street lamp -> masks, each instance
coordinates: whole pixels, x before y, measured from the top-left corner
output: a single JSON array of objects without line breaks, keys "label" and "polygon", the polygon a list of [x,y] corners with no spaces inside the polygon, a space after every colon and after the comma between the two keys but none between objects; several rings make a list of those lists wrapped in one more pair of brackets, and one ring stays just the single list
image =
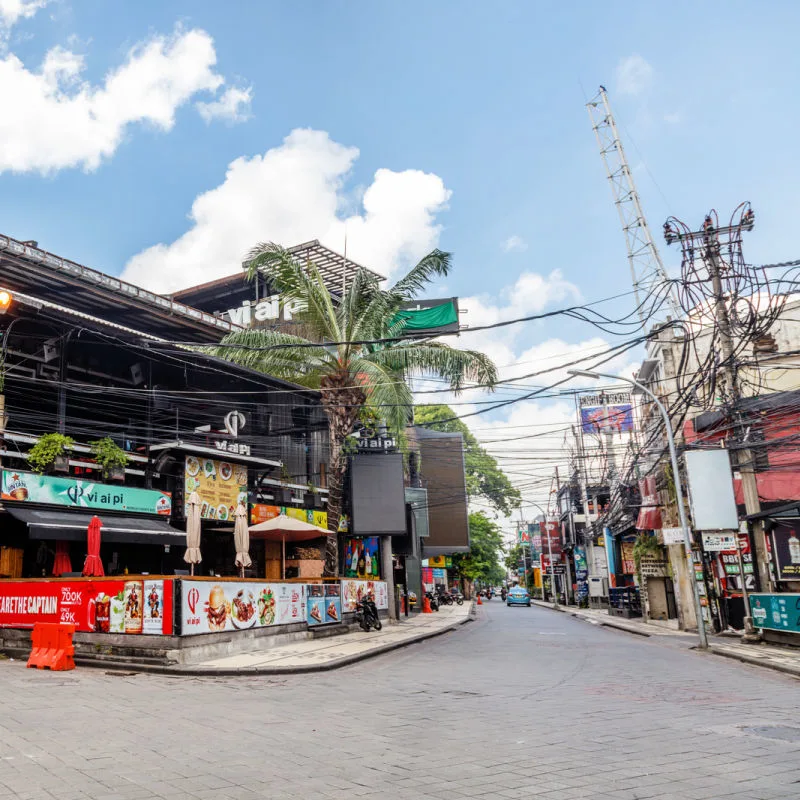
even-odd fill
[{"label": "street lamp", "polygon": [[664,421],[676,491],[676,495],[690,579],[693,589],[693,595],[698,627],[699,645],[701,649],[708,649],[708,643],[703,618],[699,592],[694,573],[691,536],[685,509],[674,437],[671,421],[667,410],[654,393],[634,379],[586,370],[568,370],[567,374],[576,377],[583,377],[595,380],[602,378],[626,382],[646,395],[656,404]]},{"label": "street lamp", "polygon": [[[553,608],[558,611],[558,595],[555,586],[555,579],[552,555],[552,549],[549,529],[547,528],[548,520],[548,515],[539,504],[528,500],[528,504],[537,508],[544,518],[545,532],[547,536],[548,546],[548,558],[551,586],[551,590],[553,594]],[[542,579],[542,598],[544,602],[544,583]]]}]

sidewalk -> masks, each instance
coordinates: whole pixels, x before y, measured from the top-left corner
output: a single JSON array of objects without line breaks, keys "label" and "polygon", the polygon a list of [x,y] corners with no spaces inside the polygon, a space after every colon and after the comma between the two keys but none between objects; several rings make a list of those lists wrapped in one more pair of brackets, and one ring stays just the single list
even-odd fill
[{"label": "sidewalk", "polygon": [[[431,614],[416,614],[391,625],[386,619],[380,632],[356,629],[349,633],[328,638],[311,639],[262,650],[228,656],[194,664],[169,666],[126,663],[121,669],[180,676],[185,675],[219,676],[245,674],[291,674],[331,670],[452,631],[473,618],[473,603],[466,602],[461,606],[447,606]],[[97,662],[94,666],[110,669],[116,668],[107,663]]]},{"label": "sidewalk", "polygon": [[[766,643],[746,644],[741,642],[739,637],[710,635],[709,640],[709,650],[711,654],[734,659],[744,663],[774,670],[800,678],[800,648],[782,647]],[[593,624],[613,628],[644,637],[681,637],[691,640],[693,650],[697,637],[697,633],[667,629],[656,624],[609,616],[606,610],[580,609],[573,606],[559,606],[558,610]],[[551,603],[533,599],[533,605],[555,611]]]}]

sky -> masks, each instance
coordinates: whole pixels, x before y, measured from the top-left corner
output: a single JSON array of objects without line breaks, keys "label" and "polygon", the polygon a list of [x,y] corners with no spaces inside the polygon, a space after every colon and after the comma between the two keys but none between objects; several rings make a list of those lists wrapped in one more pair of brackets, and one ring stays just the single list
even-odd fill
[{"label": "sky", "polygon": [[[661,243],[660,226],[671,213],[696,227],[711,207],[725,217],[744,199],[753,202],[757,223],[746,244],[747,259],[757,264],[798,257],[794,234],[800,166],[796,153],[799,5],[794,2],[674,4],[447,0],[306,0],[218,2],[206,0],[0,0],[0,232],[164,293],[235,272],[244,254],[255,242],[273,240],[288,246],[315,238],[340,251],[346,235],[349,256],[393,279],[435,246],[454,253],[454,271],[431,292],[462,297],[463,322],[475,326],[631,291],[625,244],[585,106],[600,84],[606,85],[645,210],[668,269],[676,270],[679,254]],[[464,420],[496,452],[530,500],[547,504],[550,488],[538,485],[552,470],[553,449],[575,416],[574,400],[569,397],[542,402],[520,402]],[[458,346],[487,350],[506,378],[515,377],[621,341],[585,324],[555,318],[494,332],[463,334]],[[486,396],[472,392],[454,401],[460,414],[485,408]],[[631,374],[640,351],[609,363],[616,374]],[[626,312],[633,306],[629,295],[603,308]],[[536,438],[508,442],[510,432]],[[505,388],[494,400],[520,395]]]}]

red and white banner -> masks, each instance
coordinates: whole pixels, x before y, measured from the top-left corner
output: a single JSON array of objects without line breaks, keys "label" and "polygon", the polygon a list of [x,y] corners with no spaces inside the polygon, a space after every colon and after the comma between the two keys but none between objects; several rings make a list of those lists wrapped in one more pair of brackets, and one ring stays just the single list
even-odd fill
[{"label": "red and white banner", "polygon": [[131,579],[21,581],[0,581],[0,627],[15,628],[32,628],[38,621],[76,625],[76,630],[85,632],[172,635],[172,581]]}]

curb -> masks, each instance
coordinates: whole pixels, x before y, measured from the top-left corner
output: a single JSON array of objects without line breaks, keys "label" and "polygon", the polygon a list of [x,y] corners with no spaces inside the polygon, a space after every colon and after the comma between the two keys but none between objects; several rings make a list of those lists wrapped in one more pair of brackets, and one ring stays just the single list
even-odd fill
[{"label": "curb", "polygon": [[[774,663],[753,657],[749,657],[741,654],[728,652],[712,647],[708,647],[708,652],[714,655],[735,660],[748,665],[764,668],[779,672],[800,679],[800,667],[793,667]],[[699,652],[697,648],[691,648]]]},{"label": "curb", "polygon": [[279,675],[302,674],[331,671],[346,666],[432,638],[439,636],[457,629],[475,618],[475,604],[465,618],[440,629],[421,633],[406,640],[384,644],[367,651],[346,656],[321,664],[314,665],[228,668],[210,668],[204,669],[192,666],[139,664],[107,661],[97,661],[93,659],[75,659],[76,666],[89,667],[115,673],[147,673],[178,677],[188,676],[195,677],[228,677],[240,675]]},{"label": "curb", "polygon": [[549,604],[538,601],[533,601],[536,606],[545,609],[564,613],[568,613],[573,617],[589,623],[622,631],[630,634],[647,638],[651,637],[650,633],[633,628],[626,625],[611,618],[607,620],[597,620],[591,617],[586,616],[579,611],[570,610],[561,606],[555,609]]}]

